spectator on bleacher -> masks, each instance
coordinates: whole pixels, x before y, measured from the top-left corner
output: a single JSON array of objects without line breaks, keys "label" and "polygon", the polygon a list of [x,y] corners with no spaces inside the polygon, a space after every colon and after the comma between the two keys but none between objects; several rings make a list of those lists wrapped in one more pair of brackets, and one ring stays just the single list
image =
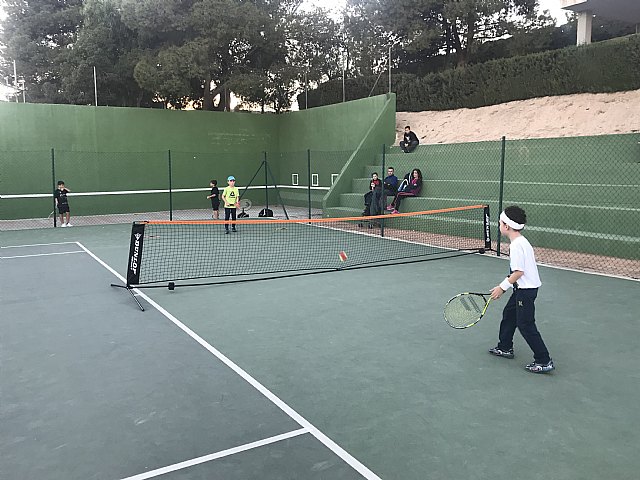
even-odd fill
[{"label": "spectator on bleacher", "polygon": [[381,214],[382,212],[382,206],[386,204],[387,197],[395,197],[397,190],[399,181],[394,172],[395,172],[393,167],[388,167],[386,176],[383,182],[383,188],[375,190],[374,191],[371,204],[376,205],[376,213],[373,213],[374,209],[371,209],[372,215]]},{"label": "spectator on bleacher", "polygon": [[384,180],[383,187],[384,185],[384,191],[385,195],[390,196],[394,196],[397,192],[398,184],[399,180],[395,174],[393,167],[388,167],[387,171],[387,175]]},{"label": "spectator on bleacher", "polygon": [[[378,172],[374,172],[370,181],[370,190],[364,196],[365,210],[364,208],[363,214],[364,216],[377,215],[380,211],[380,203],[373,204],[374,193],[382,189],[382,182],[378,176]],[[379,195],[375,197],[379,199]]]},{"label": "spectator on bleacher", "polygon": [[419,144],[419,140],[416,134],[412,131],[410,126],[405,126],[404,138],[399,144],[402,150],[406,153],[410,153],[414,151]]},{"label": "spectator on bleacher", "polygon": [[398,191],[392,203],[386,207],[394,214],[399,213],[399,209],[403,198],[411,196],[418,196],[421,190],[423,182],[421,170],[416,168],[412,170],[411,174],[407,174],[399,186]]}]

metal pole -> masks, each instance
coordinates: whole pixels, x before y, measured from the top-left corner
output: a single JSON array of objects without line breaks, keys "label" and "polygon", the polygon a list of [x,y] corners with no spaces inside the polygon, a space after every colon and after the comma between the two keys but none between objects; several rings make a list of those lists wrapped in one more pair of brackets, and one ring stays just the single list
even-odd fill
[{"label": "metal pole", "polygon": [[16,89],[15,95],[15,99],[16,103],[19,103],[19,100],[17,92],[18,87],[17,78],[17,72],[16,61],[14,60],[13,59],[14,77],[13,84],[15,91]]},{"label": "metal pole", "polygon": [[307,151],[307,156],[308,178],[308,218],[311,219],[312,217],[311,190],[311,151],[309,148]]},{"label": "metal pole", "polygon": [[94,65],[93,69],[94,85],[94,90],[95,106],[98,106],[98,100],[97,83],[96,68]]},{"label": "metal pole", "polygon": [[[51,159],[52,179],[52,183],[53,187],[52,192],[55,192],[56,187],[55,160],[55,155],[53,147],[51,150]],[[55,196],[52,200],[53,204],[53,225],[55,229],[57,226],[57,220],[56,205]]]},{"label": "metal pole", "polygon": [[343,104],[346,100],[345,87],[345,80],[346,70],[343,66],[342,86],[343,96],[342,100]]},{"label": "metal pole", "polygon": [[[385,170],[386,158],[386,146],[384,143],[382,146],[382,168],[381,173],[383,182],[382,185],[381,200],[382,204],[381,206],[382,208],[381,215],[384,215],[385,210],[386,206],[386,199],[384,187]],[[384,217],[382,216],[380,224],[380,236],[384,238]]]},{"label": "metal pole", "polygon": [[173,215],[172,190],[172,161],[171,152],[172,151],[168,150],[168,170],[169,192],[169,205],[170,221],[174,220],[173,219]]},{"label": "metal pole", "polygon": [[268,179],[267,158],[267,153],[265,150],[264,155],[264,160],[263,165],[264,163],[265,179],[265,209],[269,209],[269,204],[268,183]]},{"label": "metal pole", "polygon": [[389,84],[389,88],[388,92],[391,93],[391,86],[392,82],[391,77],[391,68],[392,70],[391,61],[391,53],[392,49],[390,45],[389,49],[388,66]]},{"label": "metal pole", "polygon": [[[499,196],[498,211],[502,213],[503,207],[504,179],[506,150],[506,138],[504,135],[501,140],[501,166],[500,173],[499,192]],[[497,256],[501,256],[501,237],[500,230],[498,227],[497,242],[497,246],[496,250]]]},{"label": "metal pole", "polygon": [[305,89],[305,110],[308,109],[308,84],[307,73],[306,71],[304,75]]}]

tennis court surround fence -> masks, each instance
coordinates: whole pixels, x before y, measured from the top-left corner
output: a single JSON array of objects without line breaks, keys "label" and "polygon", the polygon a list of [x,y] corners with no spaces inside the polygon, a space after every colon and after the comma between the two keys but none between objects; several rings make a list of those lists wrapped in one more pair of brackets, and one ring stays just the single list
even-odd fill
[{"label": "tennis court surround fence", "polygon": [[419,197],[406,199],[402,211],[418,211],[478,204],[489,204],[492,213],[494,249],[504,255],[508,246],[498,243],[497,215],[504,206],[518,203],[528,212],[527,236],[535,244],[540,262],[594,271],[602,271],[632,278],[640,278],[640,134],[606,136],[518,140],[421,146],[410,155],[383,145],[355,152],[339,151],[257,152],[253,154],[223,154],[175,151],[153,152],[83,152],[54,149],[47,151],[1,151],[0,226],[1,230],[54,227],[57,223],[52,196],[56,181],[62,178],[72,193],[69,197],[73,225],[128,223],[137,220],[183,220],[212,218],[208,199],[209,179],[217,179],[219,188],[225,187],[227,175],[235,175],[243,197],[252,200],[253,208],[247,212],[253,218],[266,204],[282,219],[285,215],[280,203],[304,218],[323,215],[333,217],[360,215],[363,209],[363,194],[367,191],[371,172],[383,173],[393,165],[399,178],[414,168],[420,168],[424,177],[424,186]]}]

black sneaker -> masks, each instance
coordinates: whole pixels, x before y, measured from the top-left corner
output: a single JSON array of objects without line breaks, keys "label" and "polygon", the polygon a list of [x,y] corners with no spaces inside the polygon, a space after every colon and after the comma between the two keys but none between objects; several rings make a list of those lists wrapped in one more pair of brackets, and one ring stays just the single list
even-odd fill
[{"label": "black sneaker", "polygon": [[548,363],[544,364],[533,362],[525,366],[525,369],[533,373],[549,373],[555,369],[554,363],[551,359]]},{"label": "black sneaker", "polygon": [[229,234],[230,233],[229,230],[225,230],[225,234]]},{"label": "black sneaker", "polygon": [[497,347],[497,346],[488,350],[489,353],[493,355],[505,358],[512,359],[514,358],[514,351],[513,349],[507,350],[502,350]]},{"label": "black sneaker", "polygon": [[233,228],[232,231],[233,232],[237,232],[237,229]]}]

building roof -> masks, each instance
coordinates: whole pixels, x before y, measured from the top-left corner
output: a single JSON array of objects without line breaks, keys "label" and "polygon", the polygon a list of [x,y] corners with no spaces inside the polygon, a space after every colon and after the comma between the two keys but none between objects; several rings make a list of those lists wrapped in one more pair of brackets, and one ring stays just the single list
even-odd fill
[{"label": "building roof", "polygon": [[640,0],[560,0],[561,7],[566,10],[570,10],[576,12],[591,11],[595,15],[610,19],[617,20],[629,23],[636,24],[640,23]]}]

